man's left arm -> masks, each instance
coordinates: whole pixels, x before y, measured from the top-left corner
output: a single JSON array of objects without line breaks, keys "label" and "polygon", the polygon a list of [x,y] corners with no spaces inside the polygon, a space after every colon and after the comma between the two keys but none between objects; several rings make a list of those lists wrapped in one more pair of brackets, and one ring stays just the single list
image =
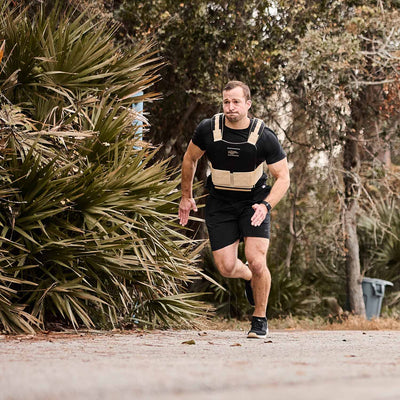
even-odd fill
[{"label": "man's left arm", "polygon": [[[276,206],[280,200],[284,197],[289,187],[290,183],[290,178],[289,169],[286,157],[284,159],[272,164],[268,164],[268,168],[271,174],[275,179],[275,181],[268,196],[264,200],[270,204],[272,208]],[[266,205],[262,204],[254,204],[253,208],[255,211],[251,219],[251,224],[254,226],[259,226],[264,220],[268,212]]]}]

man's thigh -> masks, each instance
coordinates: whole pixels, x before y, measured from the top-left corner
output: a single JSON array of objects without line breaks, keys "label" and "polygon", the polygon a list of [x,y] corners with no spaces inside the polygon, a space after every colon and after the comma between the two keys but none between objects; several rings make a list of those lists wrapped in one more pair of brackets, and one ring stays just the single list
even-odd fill
[{"label": "man's thigh", "polygon": [[245,247],[245,252],[246,258],[250,263],[254,261],[264,262],[265,259],[265,263],[269,246],[269,239],[260,237],[244,237]]},{"label": "man's thigh", "polygon": [[222,264],[222,266],[227,265],[235,265],[236,263],[238,252],[239,240],[236,240],[235,242],[229,245],[219,249],[212,252],[215,263],[219,269]]}]

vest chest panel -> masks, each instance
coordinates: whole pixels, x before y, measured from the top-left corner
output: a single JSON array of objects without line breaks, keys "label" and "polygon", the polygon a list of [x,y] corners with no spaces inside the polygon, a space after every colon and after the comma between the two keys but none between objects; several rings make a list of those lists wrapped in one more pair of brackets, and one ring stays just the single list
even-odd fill
[{"label": "vest chest panel", "polygon": [[223,138],[223,114],[217,114],[212,118],[213,142],[207,152],[210,163],[211,177],[214,186],[218,189],[241,191],[251,191],[263,173],[263,164],[256,166],[257,158],[257,149],[256,144],[260,133],[264,127],[263,121],[255,118],[250,128],[250,132],[247,141],[238,143],[227,142]]}]

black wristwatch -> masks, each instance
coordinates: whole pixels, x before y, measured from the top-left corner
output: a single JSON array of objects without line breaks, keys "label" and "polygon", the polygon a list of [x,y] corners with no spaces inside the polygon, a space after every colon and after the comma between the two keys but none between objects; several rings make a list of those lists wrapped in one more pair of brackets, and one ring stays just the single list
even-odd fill
[{"label": "black wristwatch", "polygon": [[272,207],[269,202],[268,202],[264,200],[260,202],[260,204],[264,204],[266,207],[268,211],[268,213],[271,211]]}]

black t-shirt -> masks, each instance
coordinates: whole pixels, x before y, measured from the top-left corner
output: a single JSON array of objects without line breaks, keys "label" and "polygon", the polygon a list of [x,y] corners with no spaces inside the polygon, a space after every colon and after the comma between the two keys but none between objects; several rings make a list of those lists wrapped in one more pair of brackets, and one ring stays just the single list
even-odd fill
[{"label": "black t-shirt", "polygon": [[[269,165],[285,159],[286,155],[277,137],[273,131],[266,127],[259,135],[259,139],[256,143],[257,153],[257,165],[265,161]],[[215,189],[209,176],[207,182],[207,186],[211,194],[221,197],[240,199],[260,197],[255,195],[260,192],[260,189],[265,189],[266,174],[256,184],[252,192],[237,192],[229,190],[225,190]],[[192,142],[207,154],[207,149],[214,140],[212,130],[211,119],[204,119],[197,127],[192,138]],[[235,130],[224,125],[223,130],[223,140],[234,143],[247,142],[250,128]],[[261,199],[265,198],[267,194],[260,193]],[[267,186],[267,190],[271,189]]]}]

